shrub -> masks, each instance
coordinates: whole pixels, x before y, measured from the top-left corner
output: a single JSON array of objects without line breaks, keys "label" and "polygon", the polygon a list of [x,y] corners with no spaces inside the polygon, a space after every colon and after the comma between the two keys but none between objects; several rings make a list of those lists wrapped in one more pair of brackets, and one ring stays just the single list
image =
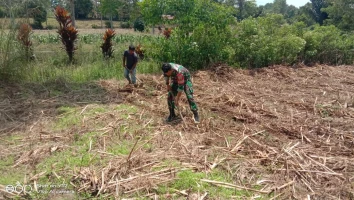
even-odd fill
[{"label": "shrub", "polygon": [[255,19],[246,19],[238,24],[234,32],[236,36],[231,44],[234,48],[236,52],[234,62],[238,63],[241,67],[254,68],[263,67],[276,64],[282,64],[289,65],[299,60],[305,47],[306,41],[300,37],[303,33],[301,24],[290,25],[286,25],[281,15],[268,15],[268,16]]},{"label": "shrub", "polygon": [[120,25],[121,28],[123,28],[127,29],[132,28],[132,24],[128,21],[129,22],[122,22]]},{"label": "shrub", "polygon": [[49,30],[53,30],[55,27],[52,25],[48,25],[45,27]]},{"label": "shrub", "polygon": [[28,8],[30,16],[32,16],[34,21],[32,27],[38,29],[43,29],[42,23],[46,21],[47,17],[47,13],[46,9],[42,6],[37,4],[34,2],[30,2]]},{"label": "shrub", "polygon": [[105,21],[105,27],[108,28],[113,28],[113,26],[110,21]]},{"label": "shrub", "polygon": [[135,20],[134,25],[134,30],[137,31],[143,32],[145,28],[145,25],[143,21],[141,21],[143,20],[139,18]]},{"label": "shrub", "polygon": [[353,36],[343,35],[339,29],[334,26],[315,26],[314,30],[306,32],[304,35],[304,39],[306,40],[306,44],[304,54],[304,59],[306,63],[314,63],[316,62],[330,64],[351,64],[352,60]]}]

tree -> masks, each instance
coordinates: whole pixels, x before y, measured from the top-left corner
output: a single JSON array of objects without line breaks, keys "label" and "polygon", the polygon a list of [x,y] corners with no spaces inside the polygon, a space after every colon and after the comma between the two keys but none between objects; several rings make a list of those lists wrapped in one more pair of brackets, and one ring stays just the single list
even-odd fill
[{"label": "tree", "polygon": [[144,0],[139,3],[140,9],[141,7],[141,12],[143,16],[146,23],[152,25],[153,25],[153,27],[163,21],[162,16],[165,12],[167,8],[166,9],[167,6],[164,1],[160,0]]},{"label": "tree", "polygon": [[21,9],[23,9],[23,5],[21,0],[1,0],[0,2],[0,6],[4,8],[6,13],[10,16],[11,20],[11,26],[14,27],[15,25],[15,18],[17,14],[18,14]]},{"label": "tree", "polygon": [[327,8],[321,9],[325,12],[328,13],[329,19],[325,20],[325,23],[330,24],[332,24],[343,30],[345,30],[349,31],[354,30],[354,0],[331,0],[329,1],[329,5]]},{"label": "tree", "polygon": [[247,18],[250,17],[254,17],[257,15],[258,11],[257,5],[255,0],[238,0],[234,3],[236,3],[235,8],[236,6],[236,16],[238,20],[242,20]]},{"label": "tree", "polygon": [[167,0],[163,1],[151,0],[143,0],[140,4],[144,20],[151,24],[158,24],[164,21],[161,15],[174,15],[173,19],[165,22],[175,25],[169,39],[163,39],[153,44],[152,48],[148,50],[155,58],[161,61],[177,61],[183,65],[189,66],[195,68],[206,66],[211,63],[230,55],[226,53],[219,53],[225,51],[225,48],[232,38],[230,31],[229,26],[235,20],[232,15],[233,11],[230,7],[212,0]]},{"label": "tree", "polygon": [[76,0],[75,10],[76,18],[79,19],[86,19],[91,12],[92,12],[93,8],[93,2],[90,0]]},{"label": "tree", "polygon": [[69,15],[71,16],[72,26],[74,27],[76,26],[75,19],[75,0],[68,0],[69,2],[71,14]]},{"label": "tree", "polygon": [[118,9],[122,4],[122,2],[118,0],[102,0],[100,6],[100,12],[105,15],[108,15],[110,20],[111,26],[112,28],[113,26],[113,21],[112,23],[113,17],[113,16],[118,14]]},{"label": "tree", "polygon": [[278,14],[282,14],[284,17],[287,11],[287,7],[288,7],[286,0],[274,0],[273,7],[273,9],[274,13]]},{"label": "tree", "polygon": [[322,8],[326,8],[328,5],[326,1],[324,0],[311,0],[312,6],[312,14],[315,21],[321,25],[323,25],[324,20],[328,18],[328,14],[327,13],[322,11]]},{"label": "tree", "polygon": [[28,5],[27,12],[29,17],[32,17],[34,21],[33,27],[36,28],[42,29],[43,28],[42,23],[46,21],[47,19],[47,13],[46,9],[43,5],[38,2],[32,1],[30,1]]},{"label": "tree", "polygon": [[312,12],[312,5],[310,2],[299,8],[298,13],[295,17],[295,21],[300,22],[304,22],[307,26],[311,26],[315,24],[316,24],[316,22],[313,17]]}]

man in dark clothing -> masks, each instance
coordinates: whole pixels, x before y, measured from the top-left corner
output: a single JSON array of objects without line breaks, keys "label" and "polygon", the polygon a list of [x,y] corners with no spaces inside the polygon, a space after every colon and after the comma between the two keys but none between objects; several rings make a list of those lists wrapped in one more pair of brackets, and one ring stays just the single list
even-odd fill
[{"label": "man in dark clothing", "polygon": [[[199,124],[198,108],[194,100],[193,95],[193,85],[192,85],[190,72],[184,67],[180,65],[173,63],[164,63],[162,66],[162,70],[164,74],[168,92],[168,105],[170,113],[169,117],[167,119],[168,122],[172,121],[176,116],[174,111],[175,105],[178,106],[180,97],[183,91],[186,95],[191,109],[194,115],[194,121]],[[170,85],[170,77],[172,83]]]},{"label": "man in dark clothing", "polygon": [[[124,51],[123,58],[123,67],[125,68],[124,72],[124,76],[129,82],[129,84],[136,84],[136,66],[138,61],[138,57],[136,53],[135,52],[135,48],[133,45],[129,45],[129,50]],[[131,75],[131,79],[129,75],[129,73]]]}]

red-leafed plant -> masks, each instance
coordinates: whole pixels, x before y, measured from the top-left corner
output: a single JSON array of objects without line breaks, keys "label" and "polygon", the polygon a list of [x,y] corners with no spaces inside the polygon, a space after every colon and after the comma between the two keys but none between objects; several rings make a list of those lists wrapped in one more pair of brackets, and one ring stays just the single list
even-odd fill
[{"label": "red-leafed plant", "polygon": [[113,51],[112,39],[115,35],[115,31],[112,29],[107,29],[103,37],[104,42],[103,43],[100,47],[101,47],[103,55],[105,58],[109,58],[112,57]]},{"label": "red-leafed plant", "polygon": [[165,28],[164,32],[163,33],[166,39],[167,38],[168,40],[168,37],[169,39],[172,33],[172,29],[170,28]]},{"label": "red-leafed plant", "polygon": [[135,52],[137,53],[140,59],[144,59],[144,51],[140,43],[136,48]]},{"label": "red-leafed plant", "polygon": [[30,39],[30,37],[32,33],[32,28],[29,24],[25,23],[24,23],[20,25],[17,37],[18,40],[22,45],[25,51],[25,56],[28,61],[31,57],[32,58],[33,51],[32,47],[32,43]]},{"label": "red-leafed plant", "polygon": [[72,21],[70,16],[67,11],[63,8],[59,6],[57,6],[55,10],[55,15],[58,22],[60,26],[57,32],[59,33],[60,37],[61,40],[69,57],[69,61],[72,62],[73,58],[74,52],[77,48],[75,45],[78,36],[78,32],[76,28],[72,25]]}]

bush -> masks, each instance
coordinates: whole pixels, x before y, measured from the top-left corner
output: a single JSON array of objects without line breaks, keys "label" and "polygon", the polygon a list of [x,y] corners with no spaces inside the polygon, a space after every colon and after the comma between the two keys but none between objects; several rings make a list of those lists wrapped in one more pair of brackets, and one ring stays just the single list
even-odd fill
[{"label": "bush", "polygon": [[[172,32],[168,31],[167,37],[162,37],[158,40],[153,42],[150,47],[146,45],[147,57],[155,59],[160,62],[175,62],[192,69],[198,69],[206,67],[210,64],[218,62],[228,62],[231,55],[235,54],[234,48],[229,45],[231,34],[229,26],[234,20],[231,14],[233,9],[208,0],[199,0],[197,1],[190,1],[191,5],[187,5],[180,1],[176,1],[179,12],[175,14],[180,17],[175,19],[174,24],[178,24],[178,27],[173,28]],[[227,51],[227,55],[222,54]],[[155,6],[153,5],[144,5],[147,6]]]},{"label": "bush", "polygon": [[334,26],[315,26],[314,30],[306,32],[304,36],[306,43],[304,54],[304,59],[306,63],[314,63],[316,62],[330,64],[352,64],[353,55],[352,50],[354,46],[353,41],[354,36],[348,35],[343,35],[339,29]]},{"label": "bush", "polygon": [[100,28],[99,27],[99,26],[95,24],[93,24],[90,26],[94,29]]},{"label": "bush", "polygon": [[137,31],[143,32],[145,28],[145,25],[143,21],[139,18],[135,20],[134,25],[134,30]]},{"label": "bush", "polygon": [[254,68],[263,67],[276,64],[282,64],[289,65],[299,60],[305,47],[306,41],[301,38],[304,27],[300,24],[286,25],[281,15],[268,15],[268,16],[255,19],[247,19],[238,24],[234,32],[237,36],[231,44],[234,48],[236,52],[234,62],[243,67]]},{"label": "bush", "polygon": [[123,28],[127,29],[132,28],[132,24],[129,22],[122,22],[120,25],[121,28]]},{"label": "bush", "polygon": [[5,9],[1,7],[0,8],[0,18],[6,17],[5,16]]},{"label": "bush", "polygon": [[46,29],[47,28],[49,30],[53,30],[55,27],[52,25],[47,25]]},{"label": "bush", "polygon": [[105,27],[108,28],[113,28],[113,26],[110,21],[105,21]]},{"label": "bush", "polygon": [[43,29],[43,27],[41,23],[36,22],[32,24],[31,25],[33,29]]}]

